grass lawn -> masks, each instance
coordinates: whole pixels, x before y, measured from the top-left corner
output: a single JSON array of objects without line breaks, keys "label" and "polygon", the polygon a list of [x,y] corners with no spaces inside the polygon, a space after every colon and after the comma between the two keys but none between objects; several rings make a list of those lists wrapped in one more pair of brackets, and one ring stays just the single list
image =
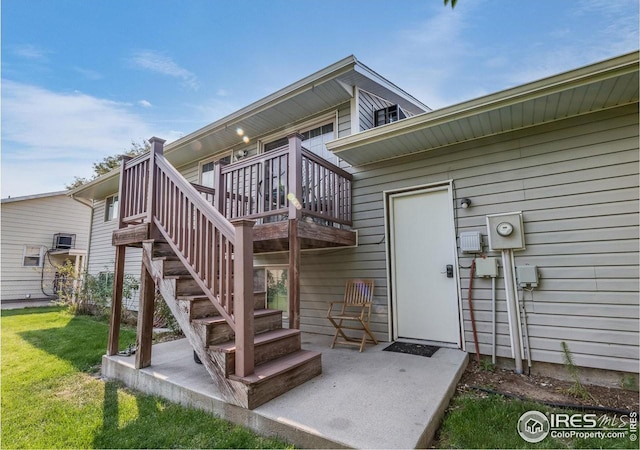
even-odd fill
[{"label": "grass lawn", "polygon": [[593,438],[587,439],[576,438],[570,439],[558,439],[548,436],[539,443],[528,443],[519,436],[516,427],[519,417],[524,413],[531,410],[536,410],[546,414],[551,412],[573,414],[577,412],[563,409],[553,409],[537,403],[512,400],[496,395],[482,396],[472,393],[455,396],[452,402],[440,428],[436,447],[441,448],[634,448],[638,448],[637,442],[632,441],[628,438],[606,439]]},{"label": "grass lawn", "polygon": [[[35,308],[30,309],[2,311],[2,331],[1,440],[3,448],[278,448],[289,447],[286,443],[261,437],[242,427],[233,425],[204,412],[175,405],[162,399],[130,391],[115,382],[104,382],[95,376],[107,343],[108,325],[88,317],[70,315],[62,308]],[[122,330],[120,340],[123,346],[135,341],[135,330]]]}]

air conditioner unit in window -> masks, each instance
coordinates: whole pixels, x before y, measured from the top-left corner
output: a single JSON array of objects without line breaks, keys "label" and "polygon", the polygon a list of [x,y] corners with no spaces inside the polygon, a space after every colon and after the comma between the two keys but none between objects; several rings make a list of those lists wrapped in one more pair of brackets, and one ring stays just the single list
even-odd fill
[{"label": "air conditioner unit in window", "polygon": [[407,115],[404,111],[400,106],[396,104],[374,111],[374,127],[398,121],[407,117]]},{"label": "air conditioner unit in window", "polygon": [[52,247],[54,250],[65,249],[73,249],[75,246],[75,241],[76,235],[74,234],[62,233],[54,234]]}]

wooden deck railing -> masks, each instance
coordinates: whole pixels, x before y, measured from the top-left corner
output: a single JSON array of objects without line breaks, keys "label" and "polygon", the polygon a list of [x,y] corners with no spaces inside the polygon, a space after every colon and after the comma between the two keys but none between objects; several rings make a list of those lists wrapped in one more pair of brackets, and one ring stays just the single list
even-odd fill
[{"label": "wooden deck railing", "polygon": [[[291,204],[304,215],[322,219],[328,222],[351,226],[351,189],[352,177],[349,173],[300,146],[299,135],[294,135],[289,138],[289,145],[247,159],[241,162],[219,168],[218,184],[214,190],[225,193],[214,206],[229,219],[239,218],[260,219],[275,221],[291,218]],[[300,148],[299,154],[295,148]]]}]

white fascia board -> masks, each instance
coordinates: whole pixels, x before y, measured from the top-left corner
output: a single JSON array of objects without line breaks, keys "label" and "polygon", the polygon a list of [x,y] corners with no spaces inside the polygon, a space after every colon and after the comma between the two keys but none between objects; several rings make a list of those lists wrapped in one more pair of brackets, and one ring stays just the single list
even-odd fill
[{"label": "white fascia board", "polygon": [[29,200],[38,199],[52,197],[56,196],[67,195],[68,191],[57,191],[55,192],[43,193],[39,194],[35,194],[17,197],[8,197],[0,200],[0,203],[8,203]]}]

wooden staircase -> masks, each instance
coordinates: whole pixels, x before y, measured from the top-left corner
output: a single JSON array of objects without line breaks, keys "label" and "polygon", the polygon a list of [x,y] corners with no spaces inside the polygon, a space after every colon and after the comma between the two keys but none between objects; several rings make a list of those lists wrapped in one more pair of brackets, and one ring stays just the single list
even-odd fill
[{"label": "wooden staircase", "polygon": [[218,309],[204,293],[168,243],[146,239],[143,243],[143,260],[157,287],[176,319],[195,352],[211,376],[226,401],[245,408],[252,409],[315,377],[322,372],[320,353],[301,349],[300,330],[282,329],[282,311],[265,309],[264,295],[256,295],[253,313],[254,335],[254,370],[252,374],[238,377],[235,372],[236,345],[234,332],[229,324],[219,313]]},{"label": "wooden staircase", "polygon": [[[119,228],[113,234],[113,243],[116,247],[114,293],[107,355],[117,354],[126,246],[143,247],[138,329],[138,347],[135,365],[138,369],[150,366],[153,322],[153,307],[156,289],[160,292],[197,355],[211,376],[225,402],[252,409],[321,373],[321,353],[301,350],[300,330],[282,329],[282,311],[265,309],[264,295],[253,294],[253,220],[237,218],[230,222],[216,205],[225,205],[225,199],[246,198],[241,193],[227,194],[222,189],[194,188],[163,156],[163,140],[150,138],[151,152],[129,160],[124,160],[121,169],[119,196]],[[300,143],[297,137],[297,149],[300,154]]]}]

